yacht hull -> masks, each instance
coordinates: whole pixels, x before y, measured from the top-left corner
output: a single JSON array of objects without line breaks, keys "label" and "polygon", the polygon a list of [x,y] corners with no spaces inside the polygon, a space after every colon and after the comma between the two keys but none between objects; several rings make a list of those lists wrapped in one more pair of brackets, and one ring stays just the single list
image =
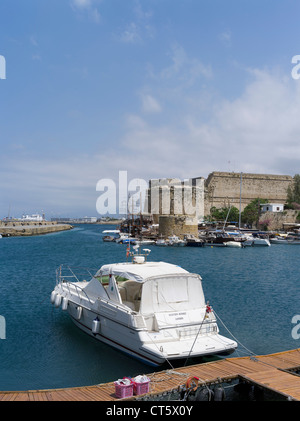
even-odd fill
[{"label": "yacht hull", "polygon": [[[237,346],[235,342],[215,333],[209,336],[206,336],[196,341],[194,336],[186,340],[181,340],[153,342],[153,340],[150,336],[146,342],[141,339],[151,335],[147,332],[141,330],[129,328],[124,324],[115,321],[94,311],[69,301],[67,310],[72,320],[77,327],[90,336],[148,365],[155,367],[159,366],[168,361],[180,360],[184,360],[191,357],[198,357],[216,355],[228,355],[234,352]],[[93,330],[93,322],[97,317],[99,320],[99,331]],[[78,308],[82,308],[79,319],[78,316]]]}]

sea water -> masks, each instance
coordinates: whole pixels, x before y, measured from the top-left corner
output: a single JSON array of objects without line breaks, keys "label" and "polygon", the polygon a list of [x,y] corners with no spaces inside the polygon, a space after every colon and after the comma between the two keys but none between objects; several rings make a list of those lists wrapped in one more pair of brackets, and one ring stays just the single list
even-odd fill
[{"label": "sea water", "polygon": [[[47,389],[90,385],[112,381],[119,378],[153,372],[152,368],[90,337],[76,327],[65,312],[50,303],[50,295],[55,285],[56,269],[62,264],[98,269],[102,264],[126,261],[126,245],[103,242],[101,231],[115,227],[98,225],[77,225],[73,230],[40,236],[1,238],[0,243],[0,321],[2,325],[0,331],[0,390]],[[238,341],[238,350],[229,357],[274,353],[300,347],[300,340],[292,333],[295,326],[292,321],[293,317],[300,314],[299,294],[300,290],[299,268],[300,246],[273,245],[269,247],[228,248],[224,247],[162,247],[146,245],[151,251],[149,260],[169,262],[201,275],[206,298],[218,316],[221,333]],[[163,369],[171,368],[167,364]]]}]

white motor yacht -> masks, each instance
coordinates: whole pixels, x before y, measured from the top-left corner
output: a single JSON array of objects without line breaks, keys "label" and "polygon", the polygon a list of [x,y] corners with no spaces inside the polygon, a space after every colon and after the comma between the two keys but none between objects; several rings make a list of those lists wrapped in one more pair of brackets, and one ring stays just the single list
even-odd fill
[{"label": "white motor yacht", "polygon": [[166,239],[160,238],[154,243],[158,246],[168,246],[168,241],[164,240]]},{"label": "white motor yacht", "polygon": [[242,247],[242,243],[238,241],[229,241],[224,244],[228,247],[242,248],[240,247]]},{"label": "white motor yacht", "polygon": [[271,246],[271,244],[269,238],[267,236],[263,235],[255,234],[257,235],[253,235],[253,241],[252,245],[255,246]]},{"label": "white motor yacht", "polygon": [[119,233],[119,235],[115,240],[116,243],[121,244],[127,244],[132,243],[137,240],[137,239],[130,236],[130,234],[126,233]]},{"label": "white motor yacht", "polygon": [[186,245],[186,241],[181,239],[178,236],[174,235],[173,235],[168,237],[168,244],[171,246],[184,246]]},{"label": "white motor yacht", "polygon": [[120,235],[120,231],[118,230],[105,230],[102,232],[103,236],[102,238],[104,242],[112,242],[116,241],[117,237],[118,239]]},{"label": "white motor yacht", "polygon": [[[130,252],[131,261],[104,265],[92,275],[89,281],[70,278],[64,275],[62,266],[57,272],[57,283],[51,295],[51,301],[55,306],[67,311],[76,325],[91,336],[153,366],[157,366],[169,361],[209,355],[228,355],[236,350],[237,342],[220,335],[214,311],[206,304],[200,275],[189,272],[179,266],[163,262],[148,262],[147,257],[151,250],[144,249],[144,253]],[[73,270],[71,276],[76,276]]]},{"label": "white motor yacht", "polygon": [[155,240],[147,239],[137,239],[131,242],[133,243],[131,244],[136,245],[150,245],[155,244]]}]

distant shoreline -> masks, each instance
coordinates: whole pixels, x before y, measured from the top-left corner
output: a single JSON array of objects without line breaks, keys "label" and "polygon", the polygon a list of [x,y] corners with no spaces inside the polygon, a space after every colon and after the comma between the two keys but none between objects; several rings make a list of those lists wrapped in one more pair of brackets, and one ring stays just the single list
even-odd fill
[{"label": "distant shoreline", "polygon": [[112,220],[110,221],[102,221],[104,222],[100,221],[95,223],[95,224],[104,225],[117,225],[122,223],[124,221],[122,220]]}]

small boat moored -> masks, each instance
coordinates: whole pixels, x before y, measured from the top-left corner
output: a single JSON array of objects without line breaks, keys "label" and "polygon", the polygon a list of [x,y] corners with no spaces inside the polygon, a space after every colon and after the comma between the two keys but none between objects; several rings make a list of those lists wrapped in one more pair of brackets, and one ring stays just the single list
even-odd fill
[{"label": "small boat moored", "polygon": [[186,246],[191,247],[203,247],[204,245],[204,240],[194,237],[196,236],[191,235],[187,235],[185,238]]},{"label": "small boat moored", "polygon": [[178,236],[174,235],[173,235],[168,237],[168,245],[173,246],[184,246],[186,245],[186,241],[181,239]]},{"label": "small boat moored", "polygon": [[168,242],[165,240],[161,238],[159,239],[155,242],[155,245],[160,246],[168,246]]},{"label": "small boat moored", "polygon": [[132,243],[136,241],[137,241],[137,239],[130,236],[130,234],[126,233],[120,233],[118,237],[116,238],[115,242],[119,244],[127,244]]},{"label": "small boat moored", "polygon": [[119,237],[120,233],[120,231],[118,230],[105,230],[102,232],[103,236],[102,238],[104,242],[113,242]]},{"label": "small boat moored", "polygon": [[155,240],[147,239],[143,238],[145,239],[136,239],[133,241],[132,242],[133,245],[151,245],[155,244]]},{"label": "small boat moored", "polygon": [[225,243],[227,247],[235,247],[240,248],[242,247],[242,243],[238,241],[229,241]]},{"label": "small boat moored", "polygon": [[254,233],[253,236],[253,241],[252,245],[255,246],[271,246],[270,240],[269,239],[267,235],[256,233]]}]

